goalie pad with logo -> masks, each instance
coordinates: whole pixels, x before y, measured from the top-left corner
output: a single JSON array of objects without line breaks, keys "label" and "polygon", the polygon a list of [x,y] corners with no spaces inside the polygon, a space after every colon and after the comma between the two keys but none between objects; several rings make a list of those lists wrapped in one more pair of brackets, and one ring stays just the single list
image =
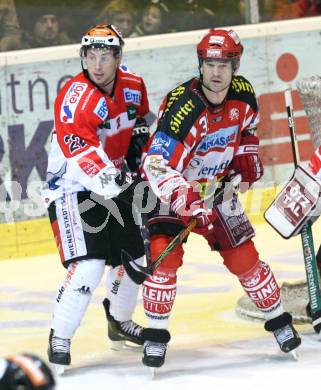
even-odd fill
[{"label": "goalie pad with logo", "polygon": [[267,222],[282,236],[287,239],[300,233],[303,226],[309,221],[312,223],[321,215],[321,183],[310,173],[299,165],[295,170],[292,177],[265,212],[264,216]]}]

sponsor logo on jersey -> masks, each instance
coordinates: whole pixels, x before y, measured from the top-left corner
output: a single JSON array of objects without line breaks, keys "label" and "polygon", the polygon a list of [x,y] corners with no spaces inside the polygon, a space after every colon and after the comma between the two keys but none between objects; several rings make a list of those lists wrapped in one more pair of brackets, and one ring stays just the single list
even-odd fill
[{"label": "sponsor logo on jersey", "polygon": [[239,109],[237,108],[232,108],[229,113],[229,119],[232,121],[237,121],[239,118]]},{"label": "sponsor logo on jersey", "polygon": [[136,118],[136,107],[132,106],[128,106],[127,108],[127,112],[128,120],[132,120]]},{"label": "sponsor logo on jersey", "polygon": [[195,157],[190,161],[189,166],[190,167],[193,169],[195,168],[199,168],[202,164],[203,162],[201,158]]},{"label": "sponsor logo on jersey", "polygon": [[225,148],[230,142],[234,142],[235,141],[239,126],[233,126],[231,127],[225,128],[220,130],[220,131],[207,135],[200,143],[197,149],[198,151],[207,152],[215,148]]},{"label": "sponsor logo on jersey", "polygon": [[193,110],[196,107],[193,102],[190,98],[186,103],[180,106],[178,111],[173,115],[172,116],[170,122],[170,126],[171,130],[175,133],[179,133],[181,125],[184,120]]},{"label": "sponsor logo on jersey", "polygon": [[232,89],[236,91],[237,92],[249,92],[253,94],[254,94],[254,90],[251,84],[248,82],[244,80],[236,78],[233,78],[232,81]]},{"label": "sponsor logo on jersey", "polygon": [[164,158],[169,159],[169,158],[173,152],[178,142],[166,134],[160,131],[155,134],[154,138],[150,147],[149,154],[154,155],[161,154]]},{"label": "sponsor logo on jersey", "polygon": [[80,167],[83,171],[84,173],[90,177],[93,177],[97,175],[106,165],[99,156],[96,151],[87,154],[81,157],[77,162]]},{"label": "sponsor logo on jersey", "polygon": [[132,103],[138,105],[142,104],[141,103],[141,91],[127,88],[124,88],[124,92],[125,102],[128,103]]},{"label": "sponsor logo on jersey", "polygon": [[169,112],[168,111],[175,101],[178,100],[179,96],[181,96],[185,91],[185,87],[183,86],[179,86],[173,90],[170,94],[168,98],[167,104],[166,105],[165,112]]},{"label": "sponsor logo on jersey", "polygon": [[222,163],[210,166],[202,166],[202,167],[198,173],[199,176],[205,177],[209,178],[214,176],[223,171],[227,168],[230,163],[230,160],[227,160],[223,162]]},{"label": "sponsor logo on jersey", "polygon": [[103,97],[101,97],[98,102],[94,110],[94,113],[101,119],[105,121],[108,115],[108,108],[106,103],[106,99]]},{"label": "sponsor logo on jersey", "polygon": [[81,98],[86,90],[88,86],[86,83],[74,82],[70,87],[65,96],[61,107],[61,111],[60,118],[62,122],[67,123],[73,123],[74,121],[74,115],[77,107]]}]

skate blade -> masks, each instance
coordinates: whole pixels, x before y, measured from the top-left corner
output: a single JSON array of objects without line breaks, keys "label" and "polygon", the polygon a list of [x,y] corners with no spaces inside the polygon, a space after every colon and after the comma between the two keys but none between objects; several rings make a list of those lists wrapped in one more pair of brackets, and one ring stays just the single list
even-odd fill
[{"label": "skate blade", "polygon": [[291,352],[290,350],[290,354],[296,362],[297,361],[299,360],[299,356],[296,350],[292,350]]},{"label": "skate blade", "polygon": [[50,366],[57,377],[58,376],[62,376],[64,373],[67,366],[58,364],[55,364],[51,363]]},{"label": "skate blade", "polygon": [[118,352],[122,351],[137,352],[141,352],[143,351],[143,347],[142,345],[138,345],[125,340],[122,340],[118,341],[110,341],[111,345],[110,348],[114,351]]},{"label": "skate blade", "polygon": [[149,367],[150,371],[151,379],[154,380],[156,376],[156,368],[154,367]]}]

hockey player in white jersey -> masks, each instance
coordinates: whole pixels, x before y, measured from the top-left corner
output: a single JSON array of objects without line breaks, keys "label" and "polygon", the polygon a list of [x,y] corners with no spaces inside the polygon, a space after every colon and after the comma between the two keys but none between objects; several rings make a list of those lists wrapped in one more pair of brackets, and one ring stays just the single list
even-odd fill
[{"label": "hockey player in white jersey", "polygon": [[136,304],[138,286],[131,281],[121,264],[121,248],[125,250],[139,262],[143,262],[144,248],[139,229],[135,222],[131,208],[133,192],[130,175],[121,170],[125,164],[132,172],[137,170],[142,149],[149,137],[149,131],[145,119],[150,114],[146,89],[143,79],[120,64],[124,40],[113,25],[98,25],[92,27],[84,34],[80,53],[83,71],[66,83],[58,94],[55,104],[55,127],[52,136],[47,175],[47,186],[43,194],[48,208],[51,225],[57,244],[63,266],[67,269],[67,276],[59,288],[50,332],[48,354],[50,362],[59,366],[59,371],[71,363],[71,340],[85,313],[93,293],[101,279],[106,265],[111,266],[107,279],[107,298],[103,301],[108,323],[108,337],[114,341],[128,341],[143,345],[142,327],[131,320]]}]

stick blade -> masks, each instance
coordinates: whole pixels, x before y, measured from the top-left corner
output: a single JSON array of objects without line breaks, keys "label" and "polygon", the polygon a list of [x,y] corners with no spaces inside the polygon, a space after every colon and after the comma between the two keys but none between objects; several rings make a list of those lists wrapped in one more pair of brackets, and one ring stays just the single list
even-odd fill
[{"label": "stick blade", "polygon": [[132,280],[135,283],[139,285],[143,283],[146,279],[148,275],[135,269],[132,264],[135,264],[134,260],[128,253],[128,252],[123,249],[121,251],[121,261],[128,275]]}]

